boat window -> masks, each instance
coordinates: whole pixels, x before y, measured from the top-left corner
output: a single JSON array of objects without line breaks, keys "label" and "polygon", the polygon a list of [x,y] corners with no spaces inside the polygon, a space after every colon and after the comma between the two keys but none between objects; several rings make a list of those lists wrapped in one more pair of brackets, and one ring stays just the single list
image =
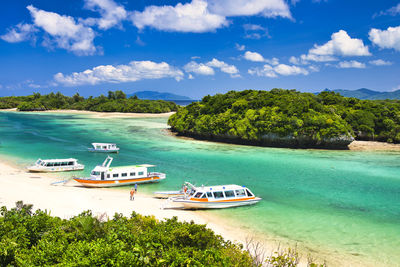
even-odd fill
[{"label": "boat window", "polygon": [[246,188],[247,196],[251,197],[255,196],[247,189]]},{"label": "boat window", "polygon": [[135,172],[131,172],[130,175],[131,176],[135,176],[137,174]]},{"label": "boat window", "polygon": [[43,162],[40,160],[39,160],[35,163],[38,165],[39,165]]},{"label": "boat window", "polygon": [[110,174],[107,174],[107,178],[110,178]]},{"label": "boat window", "polygon": [[60,162],[56,162],[55,161],[54,166],[60,166],[62,164]]},{"label": "boat window", "polygon": [[207,192],[207,196],[208,198],[212,198],[213,197],[211,192]]},{"label": "boat window", "polygon": [[204,193],[200,192],[197,192],[194,196],[194,198],[200,198],[200,196]]},{"label": "boat window", "polygon": [[246,195],[245,190],[243,189],[238,189],[240,190],[235,190],[236,196],[239,197],[245,197]]},{"label": "boat window", "polygon": [[223,192],[219,191],[220,192],[213,192],[214,197],[215,199],[224,198],[224,196]]},{"label": "boat window", "polygon": [[127,177],[127,173],[123,173],[122,172],[121,177]]},{"label": "boat window", "polygon": [[91,175],[97,176],[100,175],[100,172],[96,171],[92,171]]},{"label": "boat window", "polygon": [[51,167],[55,165],[51,162],[50,162],[45,165]]},{"label": "boat window", "polygon": [[139,175],[144,175],[144,172],[139,172],[138,175],[141,176]]},{"label": "boat window", "polygon": [[113,174],[113,178],[118,178],[119,176],[118,172],[117,174]]},{"label": "boat window", "polygon": [[66,166],[68,164],[66,162],[62,162],[61,165],[62,166]]},{"label": "boat window", "polygon": [[42,166],[46,166],[46,163],[45,162],[41,162],[40,166],[41,165]]},{"label": "boat window", "polygon": [[202,199],[206,199],[207,197],[208,196],[204,193],[201,197]]},{"label": "boat window", "polygon": [[225,191],[225,195],[227,198],[231,197],[235,197],[234,192],[233,190],[228,190],[230,191]]},{"label": "boat window", "polygon": [[68,162],[69,167],[70,166],[74,165],[74,162],[70,161],[72,162]]}]

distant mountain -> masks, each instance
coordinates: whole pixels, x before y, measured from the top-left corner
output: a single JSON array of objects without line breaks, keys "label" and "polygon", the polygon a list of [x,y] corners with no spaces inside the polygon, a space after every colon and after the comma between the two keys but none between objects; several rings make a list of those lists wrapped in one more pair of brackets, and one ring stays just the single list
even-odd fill
[{"label": "distant mountain", "polygon": [[128,97],[136,95],[139,99],[158,100],[191,100],[189,97],[185,96],[178,95],[171,93],[166,93],[154,91],[140,91],[129,94],[126,96]]},{"label": "distant mountain", "polygon": [[333,91],[339,93],[343,96],[348,97],[354,97],[360,99],[378,100],[391,99],[400,99],[400,90],[398,90],[391,92],[380,92],[372,90],[365,88],[360,88],[362,89],[354,90],[335,89],[333,90],[325,89],[325,91]]}]

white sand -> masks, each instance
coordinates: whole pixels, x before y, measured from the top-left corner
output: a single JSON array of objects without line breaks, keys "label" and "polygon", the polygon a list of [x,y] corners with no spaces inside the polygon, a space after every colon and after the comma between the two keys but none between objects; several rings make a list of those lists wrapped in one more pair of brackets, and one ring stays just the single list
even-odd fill
[{"label": "white sand", "polygon": [[[159,117],[168,117],[175,113],[176,112],[162,113],[131,113],[109,112],[96,112],[92,111],[76,110],[49,110],[45,111],[33,111],[32,113],[36,112],[41,113],[71,114],[82,115],[89,115],[98,118],[138,118]],[[14,109],[6,109],[0,110],[0,111],[7,112],[18,112],[16,108],[12,108]]]},{"label": "white sand", "polygon": [[400,151],[400,144],[393,144],[384,142],[366,141],[353,141],[349,146],[350,151],[351,150],[358,151]]}]

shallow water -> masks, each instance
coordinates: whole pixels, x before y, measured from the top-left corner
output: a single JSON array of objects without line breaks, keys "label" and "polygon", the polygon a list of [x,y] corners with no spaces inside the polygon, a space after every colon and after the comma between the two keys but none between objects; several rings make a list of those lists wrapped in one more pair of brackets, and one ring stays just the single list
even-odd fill
[{"label": "shallow water", "polygon": [[[20,165],[27,165],[39,158],[57,158],[74,157],[87,166],[85,170],[74,175],[88,175],[91,169],[105,159],[106,154],[86,152],[91,142],[116,142],[121,148],[121,152],[114,155],[114,166],[120,165],[148,163],[157,165],[157,171],[167,172],[167,179],[157,184],[139,186],[139,190],[149,193],[158,190],[176,190],[186,180],[198,185],[233,184],[245,185],[264,200],[255,206],[223,210],[206,211],[207,213],[222,217],[250,231],[256,231],[291,244],[296,243],[328,258],[347,258],[351,261],[390,266],[399,265],[400,259],[400,153],[394,153],[279,149],[242,146],[187,140],[170,136],[165,131],[167,118],[129,118],[107,119],[78,115],[0,112],[0,153],[17,158]],[[62,178],[73,174],[58,174]]]}]

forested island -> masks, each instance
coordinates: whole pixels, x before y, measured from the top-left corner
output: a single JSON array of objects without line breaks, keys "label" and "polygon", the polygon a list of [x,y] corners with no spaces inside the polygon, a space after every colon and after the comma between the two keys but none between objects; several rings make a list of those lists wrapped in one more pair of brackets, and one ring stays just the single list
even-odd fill
[{"label": "forested island", "polygon": [[241,92],[231,91],[225,94],[217,94],[213,96],[205,96],[201,102],[195,102],[181,109],[175,114],[170,117],[168,122],[172,130],[183,136],[187,136],[202,139],[242,144],[279,147],[306,148],[321,148],[344,149],[354,140],[367,140],[382,141],[392,143],[400,143],[400,100],[360,100],[356,98],[348,98],[334,92],[322,92],[317,95],[310,93],[302,93],[295,90],[272,89],[271,91],[246,90]]},{"label": "forested island", "polygon": [[121,91],[109,91],[107,96],[102,95],[95,97],[84,98],[77,93],[71,97],[65,96],[59,92],[42,95],[39,93],[27,96],[20,96],[0,97],[0,109],[16,108],[20,111],[40,111],[60,109],[66,109],[81,110],[103,112],[143,113],[164,113],[178,110],[178,106],[173,101],[155,100],[142,100],[135,96],[127,97],[125,93]]}]

